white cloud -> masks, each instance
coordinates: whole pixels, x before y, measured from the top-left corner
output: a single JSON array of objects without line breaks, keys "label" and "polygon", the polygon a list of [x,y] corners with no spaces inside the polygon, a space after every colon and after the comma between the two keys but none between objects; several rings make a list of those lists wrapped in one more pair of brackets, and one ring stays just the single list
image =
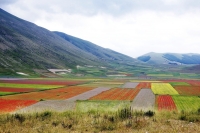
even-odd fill
[{"label": "white cloud", "polygon": [[150,2],[143,0],[139,1],[127,0],[108,0],[110,1],[94,0],[81,1],[75,0],[68,0],[64,1],[60,0],[55,1],[53,0],[41,0],[39,2],[32,0],[18,0],[18,2],[4,6],[4,9],[13,14],[19,17],[27,20],[53,31],[60,31],[92,42],[103,47],[112,49],[130,56],[135,57],[150,52],[166,52],[189,53],[199,53],[200,45],[200,16],[200,3],[196,0],[192,0],[189,2],[185,0],[154,0]]}]

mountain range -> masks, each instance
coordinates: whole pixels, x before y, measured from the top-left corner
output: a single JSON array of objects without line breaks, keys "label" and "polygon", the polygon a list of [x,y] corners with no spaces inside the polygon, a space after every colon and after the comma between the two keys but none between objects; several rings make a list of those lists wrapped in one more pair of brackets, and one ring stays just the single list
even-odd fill
[{"label": "mountain range", "polygon": [[[57,31],[50,31],[33,23],[27,21],[19,18],[1,9],[0,10],[0,70],[0,74],[10,72],[19,72],[23,70],[23,72],[30,71],[37,69],[43,70],[52,69],[73,69],[79,66],[100,66],[109,68],[113,68],[124,66],[129,66],[129,70],[133,69],[132,65],[133,66],[145,66],[148,64],[170,64],[174,65],[185,64],[200,64],[200,54],[188,54],[166,53],[154,53],[152,52],[141,56],[136,59],[112,50],[105,48],[99,46],[91,42]],[[191,70],[195,69],[196,71],[196,66]]]},{"label": "mountain range", "polygon": [[191,64],[195,65],[196,64],[200,64],[200,54],[195,54],[191,53],[187,54],[169,53],[158,53],[150,52],[152,53],[148,53],[144,55],[138,57],[137,59],[143,62],[145,62],[151,64],[166,64],[181,65],[179,64],[183,65],[187,65]]},{"label": "mountain range", "polygon": [[12,15],[5,11],[0,9],[0,60],[0,72],[11,69],[15,71],[34,69],[67,68],[74,68],[78,65],[101,65],[108,66],[112,63],[117,64],[121,64],[132,63],[137,62],[137,60],[128,56],[122,54],[109,49],[104,48],[87,41],[59,32],[53,32],[29,22]]}]

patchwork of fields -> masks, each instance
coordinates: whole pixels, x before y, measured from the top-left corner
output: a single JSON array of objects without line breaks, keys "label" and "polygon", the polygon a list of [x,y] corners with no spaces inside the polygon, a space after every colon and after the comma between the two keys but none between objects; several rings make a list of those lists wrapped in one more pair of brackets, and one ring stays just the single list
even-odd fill
[{"label": "patchwork of fields", "polygon": [[160,110],[187,111],[192,111],[200,109],[200,81],[196,80],[176,80],[154,81],[149,80],[145,81],[137,80],[121,80],[117,79],[113,80],[109,79],[78,79],[74,80],[68,79],[31,79],[9,80],[3,79],[5,80],[0,80],[0,113],[5,113],[23,110],[23,108],[27,110],[33,110],[37,108],[52,109],[58,111],[70,109],[71,110],[75,109],[82,111],[97,110],[106,111],[115,111],[121,108],[130,107],[134,110],[155,110],[162,111]]}]

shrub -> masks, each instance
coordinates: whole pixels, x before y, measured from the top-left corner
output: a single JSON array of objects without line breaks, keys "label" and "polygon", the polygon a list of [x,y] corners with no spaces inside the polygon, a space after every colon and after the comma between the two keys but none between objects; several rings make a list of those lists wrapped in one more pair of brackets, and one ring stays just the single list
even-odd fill
[{"label": "shrub", "polygon": [[150,117],[154,116],[155,112],[154,112],[150,110],[146,112],[144,112],[144,115]]}]

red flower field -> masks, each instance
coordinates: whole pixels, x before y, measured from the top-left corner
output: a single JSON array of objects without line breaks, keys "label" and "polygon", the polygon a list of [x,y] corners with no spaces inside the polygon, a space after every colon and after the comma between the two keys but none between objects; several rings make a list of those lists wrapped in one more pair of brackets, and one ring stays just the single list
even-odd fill
[{"label": "red flower field", "polygon": [[135,97],[139,92],[142,88],[149,88],[151,87],[151,83],[145,82],[141,82],[143,83],[139,83],[136,87],[137,88],[132,89],[122,88],[124,89],[120,88],[117,88],[111,89],[107,91],[101,93],[89,99],[92,100],[133,100]]},{"label": "red flower field", "polygon": [[200,86],[200,81],[192,80],[188,81],[187,82],[193,86]]},{"label": "red flower field", "polygon": [[180,95],[184,95],[195,96],[200,96],[200,86],[175,86],[174,88],[177,90]]},{"label": "red flower field", "polygon": [[18,109],[31,105],[37,102],[38,101],[32,100],[12,100],[0,99],[0,113],[5,113],[12,112]]},{"label": "red flower field", "polygon": [[1,97],[4,99],[10,99],[27,100],[39,100],[43,99],[45,100],[50,99],[48,100],[59,99],[65,99],[70,98],[77,95],[90,90],[93,89],[94,89],[94,87],[90,87],[76,86],[70,86],[70,87],[55,89],[43,91],[35,92],[26,93],[13,95]]},{"label": "red flower field", "polygon": [[171,96],[169,95],[160,95],[162,96],[158,96],[157,99],[158,110],[160,111],[161,110],[176,110],[176,106]]},{"label": "red flower field", "polygon": [[1,83],[7,83],[22,84],[36,84],[51,85],[75,85],[80,84],[85,82],[81,81],[73,81],[59,80],[40,80],[33,79],[29,80],[0,80]]},{"label": "red flower field", "polygon": [[38,90],[39,89],[27,88],[16,88],[4,87],[0,87],[0,92],[30,92]]},{"label": "red flower field", "polygon": [[140,82],[138,86],[137,85],[136,89],[137,87],[141,89],[142,88],[148,89],[147,88],[151,89],[151,83],[149,82]]}]

